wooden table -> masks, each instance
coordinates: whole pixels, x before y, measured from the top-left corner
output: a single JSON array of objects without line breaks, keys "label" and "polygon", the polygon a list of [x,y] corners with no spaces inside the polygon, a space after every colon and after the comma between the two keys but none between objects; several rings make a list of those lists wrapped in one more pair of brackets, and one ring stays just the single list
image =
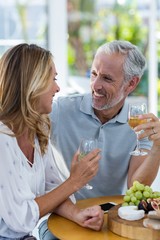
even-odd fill
[{"label": "wooden table", "polygon": [[[107,219],[108,213],[104,214],[104,224],[102,230],[98,232],[85,228],[82,227],[71,221],[59,216],[55,214],[51,214],[48,220],[48,227],[51,232],[58,238],[62,240],[102,240],[100,239],[107,240],[120,240],[129,239],[127,238],[121,237],[113,233],[107,229]],[[107,202],[115,202],[119,204],[123,202],[122,198],[124,197],[122,196],[109,196],[105,197],[92,198],[88,199],[77,201],[77,205],[83,208],[94,205],[101,204]]]}]

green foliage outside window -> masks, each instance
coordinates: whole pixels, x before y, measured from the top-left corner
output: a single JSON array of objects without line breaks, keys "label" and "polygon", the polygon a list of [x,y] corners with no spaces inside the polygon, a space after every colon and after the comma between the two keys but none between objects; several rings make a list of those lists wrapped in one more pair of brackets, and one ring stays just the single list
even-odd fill
[{"label": "green foliage outside window", "polygon": [[[137,7],[136,1],[127,1],[125,4],[121,5],[116,1],[112,6],[108,7],[107,6],[96,10],[95,1],[76,1],[80,3],[88,2],[88,3],[92,2],[91,10],[88,4],[87,12],[82,9],[83,4],[76,5],[77,9],[74,9],[75,12],[81,11],[81,17],[76,20],[78,21],[69,21],[69,52],[68,56],[70,60],[69,62],[70,70],[71,74],[75,74],[84,76],[88,74],[96,49],[102,44],[106,42],[111,41],[115,39],[121,39],[129,41],[138,46],[145,56],[147,56],[148,42],[148,23],[144,21],[141,16],[139,11]],[[139,85],[132,95],[142,95],[147,96],[148,88],[148,71],[146,71]],[[71,61],[71,49],[73,49],[74,55],[73,54],[74,61]],[[72,4],[74,5],[75,0],[71,0]]]}]

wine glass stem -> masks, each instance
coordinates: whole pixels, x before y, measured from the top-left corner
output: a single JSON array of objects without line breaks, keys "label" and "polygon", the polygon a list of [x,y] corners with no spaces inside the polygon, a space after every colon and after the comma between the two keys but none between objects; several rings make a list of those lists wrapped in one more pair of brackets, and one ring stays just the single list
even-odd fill
[{"label": "wine glass stem", "polygon": [[86,183],[85,188],[89,190],[93,189],[93,186],[92,186],[88,184],[87,185]]},{"label": "wine glass stem", "polygon": [[138,138],[139,134],[140,133],[136,132],[136,140],[137,142],[136,151],[140,152],[140,146],[139,139]]}]

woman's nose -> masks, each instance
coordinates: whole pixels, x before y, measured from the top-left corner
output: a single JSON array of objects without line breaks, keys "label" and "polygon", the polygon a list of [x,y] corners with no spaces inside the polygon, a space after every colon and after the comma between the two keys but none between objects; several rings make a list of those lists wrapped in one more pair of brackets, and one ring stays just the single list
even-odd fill
[{"label": "woman's nose", "polygon": [[56,92],[59,92],[60,90],[60,88],[58,84],[56,82],[57,87]]}]

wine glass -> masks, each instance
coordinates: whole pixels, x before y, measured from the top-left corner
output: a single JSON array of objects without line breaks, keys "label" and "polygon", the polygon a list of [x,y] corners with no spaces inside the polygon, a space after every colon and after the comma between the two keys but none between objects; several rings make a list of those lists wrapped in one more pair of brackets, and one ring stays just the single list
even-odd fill
[{"label": "wine glass", "polygon": [[[128,123],[133,130],[134,130],[135,127],[139,125],[147,122],[147,119],[139,119],[138,116],[143,114],[147,113],[147,107],[145,103],[138,103],[136,104],[130,104],[129,106],[128,119]],[[140,132],[134,132],[136,133],[137,141],[137,145],[135,150],[131,152],[130,151],[130,155],[139,156],[144,156],[148,154],[148,153],[140,149],[140,145],[139,143],[138,136]]]},{"label": "wine glass", "polygon": [[[97,139],[89,138],[87,139],[82,139],[81,143],[80,141],[79,152],[79,157],[78,157],[80,161],[85,155],[86,155],[94,149],[97,148]],[[93,186],[92,186],[88,184],[87,183],[84,187],[89,190],[93,189]]]}]

